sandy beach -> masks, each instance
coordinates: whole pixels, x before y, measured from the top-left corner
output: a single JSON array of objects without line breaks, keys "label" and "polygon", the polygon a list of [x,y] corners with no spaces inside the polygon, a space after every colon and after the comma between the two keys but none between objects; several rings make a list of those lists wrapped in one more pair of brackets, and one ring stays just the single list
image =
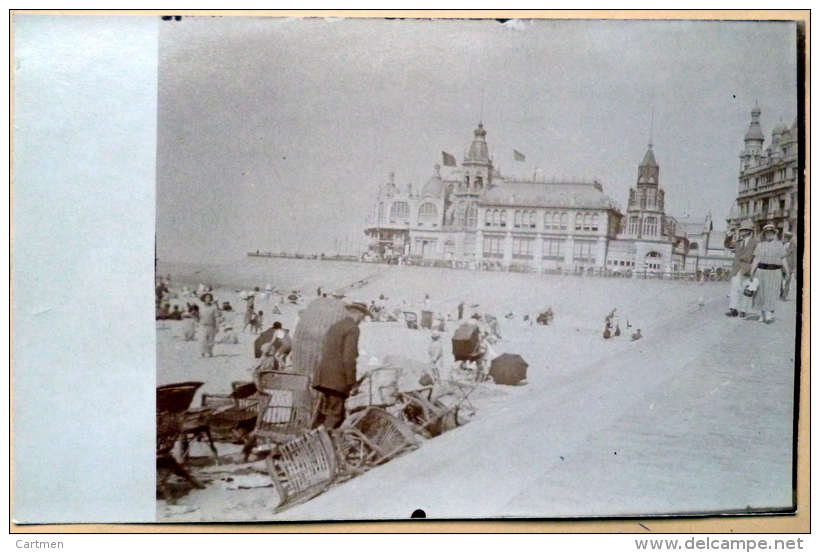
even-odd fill
[{"label": "sandy beach", "polygon": [[[384,303],[420,312],[428,294],[430,309],[454,318],[458,303],[465,302],[465,315],[491,313],[500,319],[502,339],[494,345],[498,353],[520,353],[529,364],[527,383],[513,387],[483,382],[469,398],[475,409],[467,424],[424,443],[418,449],[343,484],[310,501],[273,515],[277,497],[274,488],[230,489],[222,466],[201,473],[209,487],[192,491],[173,508],[158,500],[158,521],[318,520],[408,518],[413,509],[401,497],[410,497],[433,518],[536,517],[673,513],[787,506],[790,484],[793,302],[787,302],[776,326],[724,318],[726,284],[481,272],[320,261],[265,259],[215,267],[160,265],[158,274],[171,275],[173,292],[202,283],[212,285],[218,302],[230,301],[236,311],[228,314],[239,334],[239,345],[216,345],[214,358],[200,358],[198,341],[183,342],[179,321],[157,321],[158,385],[189,380],[205,382],[199,393],[228,393],[232,381],[251,380],[253,333],[241,331],[244,305],[239,292],[270,284],[281,291],[301,290],[305,297],[299,305],[282,302],[281,297],[259,298],[255,307],[265,312],[265,329],[276,319],[291,330],[300,310],[316,296],[316,289],[349,291],[345,300],[369,302],[385,295]],[[756,466],[773,472],[763,485],[726,486],[737,491],[722,497],[710,493],[679,494],[643,489],[637,498],[608,489],[607,481],[624,483],[647,469],[635,459],[648,461],[666,482],[682,469],[679,465],[654,466],[658,434],[668,424],[682,425],[680,407],[669,404],[670,392],[703,406],[708,398],[701,382],[724,376],[716,391],[735,392],[736,377],[722,347],[741,338],[759,370],[777,377],[777,394],[761,398],[777,402],[779,416],[765,422],[773,437],[764,448],[769,460]],[[418,379],[426,364],[430,331],[408,329],[403,322],[364,322],[361,326],[359,373],[388,361],[402,364],[401,389],[418,388]],[[638,435],[628,430],[632,463],[620,463],[609,479],[593,473],[579,454],[594,440],[609,439],[625,420],[641,420],[646,425]],[[612,340],[603,340],[604,316],[617,307],[623,336]],[[446,376],[453,365],[450,341],[456,322],[449,322],[444,340]],[[550,305],[556,315],[550,327],[530,324],[537,313]],[[705,490],[716,477],[725,478],[728,468],[710,472],[693,489]],[[639,327],[645,338],[633,343],[628,336]],[[760,419],[759,407],[749,403],[743,407]],[[688,452],[691,474],[701,463]],[[219,444],[220,452],[234,453],[238,446]],[[690,447],[693,436],[688,434],[678,448]],[[701,424],[701,415],[694,413],[691,424]],[[568,470],[568,458],[582,465]],[[540,493],[526,492],[537,481]],[[720,404],[710,406],[726,416]],[[691,371],[703,374],[693,382]],[[577,492],[566,498],[566,488]],[[275,305],[282,314],[271,315]]]}]

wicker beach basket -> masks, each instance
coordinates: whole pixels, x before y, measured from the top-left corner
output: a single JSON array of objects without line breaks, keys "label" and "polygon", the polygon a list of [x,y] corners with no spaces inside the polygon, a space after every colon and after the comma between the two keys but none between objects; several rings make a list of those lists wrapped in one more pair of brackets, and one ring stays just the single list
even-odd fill
[{"label": "wicker beach basket", "polygon": [[293,343],[291,355],[292,367],[291,372],[308,376],[312,378],[321,358],[324,342],[328,331],[332,325],[348,316],[348,312],[343,302],[330,298],[318,298],[308,305],[300,317],[293,335]]},{"label": "wicker beach basket", "polygon": [[277,512],[320,494],[332,484],[337,474],[336,456],[333,444],[326,430],[320,428],[298,437],[287,443],[273,445],[271,453],[266,460],[269,473],[279,495],[279,502],[275,510]]},{"label": "wicker beach basket", "polygon": [[287,441],[310,430],[313,418],[313,394],[309,385],[310,381],[308,376],[274,371],[258,371],[255,376],[257,386],[261,392],[261,397],[255,432],[258,439],[269,442],[278,442]]}]

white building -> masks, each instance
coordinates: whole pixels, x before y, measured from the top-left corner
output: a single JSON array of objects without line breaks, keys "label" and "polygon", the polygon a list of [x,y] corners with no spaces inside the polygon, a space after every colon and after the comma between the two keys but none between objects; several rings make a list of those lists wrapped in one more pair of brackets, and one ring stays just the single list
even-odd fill
[{"label": "white building", "polygon": [[686,271],[687,237],[678,234],[676,220],[665,213],[665,194],[659,183],[659,168],[650,145],[639,167],[636,185],[631,191],[625,216],[604,192],[601,182],[564,181],[540,179],[524,180],[501,176],[489,156],[485,130],[480,123],[463,163],[446,178],[442,178],[440,165],[435,165],[432,176],[419,192],[409,184],[403,191],[396,186],[393,173],[379,191],[365,230],[372,240],[370,250],[378,255],[446,265],[465,264],[476,267],[545,272],[629,272],[635,274],[668,274]]}]

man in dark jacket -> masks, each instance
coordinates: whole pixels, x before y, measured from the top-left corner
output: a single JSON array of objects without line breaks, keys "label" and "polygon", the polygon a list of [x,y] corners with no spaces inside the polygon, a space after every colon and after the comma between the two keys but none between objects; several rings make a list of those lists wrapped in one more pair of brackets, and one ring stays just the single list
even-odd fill
[{"label": "man in dark jacket", "polygon": [[353,303],[347,306],[348,316],[330,327],[326,336],[320,361],[314,376],[313,388],[321,393],[320,405],[313,427],[324,426],[329,429],[338,428],[345,419],[344,402],[357,385],[356,372],[356,364],[358,355],[359,323],[370,313],[364,303]]},{"label": "man in dark jacket", "polygon": [[754,228],[748,219],[740,225],[736,236],[728,233],[723,245],[728,249],[734,250],[735,256],[732,268],[729,274],[731,278],[729,296],[729,311],[725,314],[730,317],[745,316],[745,312],[751,308],[749,299],[743,296],[743,282],[751,276],[751,266],[757,241],[753,235]]}]

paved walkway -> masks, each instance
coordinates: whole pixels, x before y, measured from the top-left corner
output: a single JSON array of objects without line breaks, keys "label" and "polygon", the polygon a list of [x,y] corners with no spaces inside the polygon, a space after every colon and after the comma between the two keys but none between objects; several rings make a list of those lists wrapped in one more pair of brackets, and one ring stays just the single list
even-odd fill
[{"label": "paved walkway", "polygon": [[780,320],[772,326],[749,320],[726,319],[722,297],[693,312],[668,319],[651,336],[631,344],[625,350],[584,367],[559,387],[534,387],[480,419],[425,443],[421,448],[272,518],[280,520],[342,520],[407,519],[415,509],[424,509],[428,518],[550,517],[739,511],[791,506],[792,424],[794,381],[794,302],[781,303]]}]

